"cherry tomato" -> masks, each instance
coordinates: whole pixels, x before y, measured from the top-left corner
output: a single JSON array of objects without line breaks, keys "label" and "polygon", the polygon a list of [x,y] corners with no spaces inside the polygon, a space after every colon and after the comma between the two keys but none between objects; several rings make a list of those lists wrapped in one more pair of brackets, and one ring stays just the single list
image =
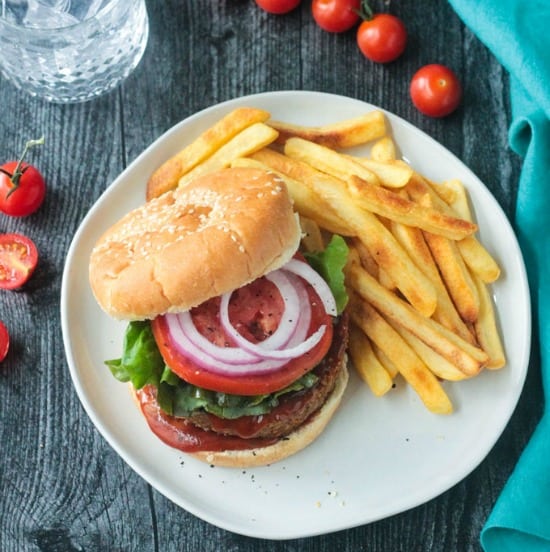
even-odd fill
[{"label": "cherry tomato", "polygon": [[324,30],[329,32],[338,33],[346,31],[350,29],[358,22],[361,5],[361,0],[313,0],[312,5],[312,15],[317,24]]},{"label": "cherry tomato", "polygon": [[7,355],[9,349],[10,339],[8,330],[4,323],[0,320],[0,362],[4,360]]},{"label": "cherry tomato", "polygon": [[35,270],[38,260],[38,252],[36,247],[32,240],[25,236],[17,234],[0,234],[0,288],[10,290],[18,288],[25,284]]},{"label": "cherry tomato", "polygon": [[266,11],[273,14],[284,14],[289,12],[297,7],[301,2],[301,0],[255,0],[258,6],[259,6]]},{"label": "cherry tomato", "polygon": [[11,161],[4,164],[0,167],[0,211],[8,215],[20,217],[29,215],[37,210],[44,200],[46,189],[45,182],[39,171],[33,166],[23,161],[24,157],[29,149],[34,146],[43,143],[43,138],[40,140],[32,140],[27,142],[22,155],[19,161]]},{"label": "cherry tomato", "polygon": [[428,116],[433,117],[443,117],[454,111],[460,103],[462,98],[462,87],[458,78],[454,72],[446,66],[439,64],[431,64],[423,67],[416,72],[411,81],[410,86],[410,95],[413,103],[419,111]]},{"label": "cherry tomato", "polygon": [[390,62],[396,59],[404,52],[407,40],[407,31],[403,22],[398,17],[388,14],[376,14],[369,18],[365,19],[360,25],[357,32],[357,43],[361,51],[365,57],[375,62],[382,63]]}]

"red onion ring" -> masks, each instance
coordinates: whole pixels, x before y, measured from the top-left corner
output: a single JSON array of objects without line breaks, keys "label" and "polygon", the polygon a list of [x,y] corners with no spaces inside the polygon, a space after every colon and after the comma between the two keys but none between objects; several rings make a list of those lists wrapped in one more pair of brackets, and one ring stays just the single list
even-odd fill
[{"label": "red onion ring", "polygon": [[236,347],[221,347],[211,342],[198,331],[189,312],[165,315],[167,326],[174,345],[182,355],[186,356],[205,369],[231,375],[259,373],[278,369],[291,359],[305,354],[319,343],[326,330],[326,325],[322,325],[307,338],[311,321],[311,307],[304,281],[310,284],[315,290],[328,314],[336,316],[336,304],[330,288],[317,272],[306,263],[293,259],[281,268],[264,276],[276,286],[284,302],[284,310],[276,331],[266,339],[257,343],[253,343],[240,334],[229,320],[229,302],[233,292],[221,295],[220,316],[222,326],[226,332],[235,342]]},{"label": "red onion ring", "polygon": [[189,358],[202,367],[210,371],[215,370],[221,373],[232,375],[238,375],[270,371],[279,368],[285,364],[287,360],[260,359],[256,362],[237,364],[231,364],[222,360],[218,359],[215,355],[220,352],[219,349],[224,349],[209,342],[211,346],[208,351],[203,351],[192,342],[186,335],[179,322],[179,314],[167,314],[165,317],[168,328],[173,344],[181,354]]},{"label": "red onion ring", "polygon": [[292,258],[288,263],[283,266],[282,270],[291,272],[302,278],[310,284],[314,288],[322,302],[327,313],[332,316],[337,316],[337,308],[335,299],[330,288],[323,278],[308,264]]}]

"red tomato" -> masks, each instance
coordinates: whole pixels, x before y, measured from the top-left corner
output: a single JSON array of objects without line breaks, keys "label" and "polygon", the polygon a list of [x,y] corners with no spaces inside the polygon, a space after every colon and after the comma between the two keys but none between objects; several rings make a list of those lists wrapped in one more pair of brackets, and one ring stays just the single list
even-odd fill
[{"label": "red tomato", "polygon": [[419,111],[428,116],[433,117],[443,117],[454,111],[460,103],[462,98],[462,87],[458,78],[454,72],[446,66],[439,64],[431,64],[423,67],[416,72],[411,81],[410,86],[410,95],[413,103]]},{"label": "red tomato", "polygon": [[259,6],[266,11],[273,14],[284,14],[289,12],[297,7],[301,2],[301,0],[255,0],[258,6]]},{"label": "red tomato", "polygon": [[312,15],[317,24],[324,30],[329,32],[338,33],[346,31],[350,29],[358,22],[361,5],[361,0],[313,0],[312,5]]},{"label": "red tomato", "polygon": [[18,288],[25,284],[35,270],[38,260],[38,253],[35,244],[28,237],[17,234],[0,234],[0,288],[9,290]]},{"label": "red tomato", "polygon": [[[172,340],[163,315],[152,321],[152,329],[159,349],[167,365],[180,377],[190,383],[204,388],[233,394],[250,395],[269,393],[283,388],[318,364],[326,354],[332,341],[332,321],[313,288],[307,285],[312,309],[312,317],[308,335],[314,333],[323,323],[327,328],[321,341],[307,353],[290,361],[282,367],[272,372],[259,374],[227,375],[205,369],[183,354],[171,345]],[[271,326],[275,320],[275,328],[281,316],[280,299],[273,291],[274,285],[264,278],[260,278],[233,295],[230,304],[230,319],[243,335],[252,340],[257,340],[259,333],[269,334]],[[219,319],[219,299],[215,298],[206,302],[192,311],[195,326],[211,341],[220,345],[227,341]]]},{"label": "red tomato", "polygon": [[363,55],[374,62],[385,63],[393,61],[397,58],[404,52],[407,40],[407,32],[402,20],[395,16],[388,14],[375,14],[372,18],[366,19],[360,25],[357,32],[357,43]]},{"label": "red tomato", "polygon": [[23,161],[25,155],[30,148],[43,143],[43,138],[39,140],[32,140],[27,142],[22,155],[19,161],[13,161],[3,164],[0,168],[0,211],[8,215],[15,216],[26,216],[36,211],[40,206],[44,200],[46,189],[45,182],[39,171],[34,167]]},{"label": "red tomato", "polygon": [[8,352],[10,340],[8,331],[4,323],[0,320],[0,362],[4,360]]}]

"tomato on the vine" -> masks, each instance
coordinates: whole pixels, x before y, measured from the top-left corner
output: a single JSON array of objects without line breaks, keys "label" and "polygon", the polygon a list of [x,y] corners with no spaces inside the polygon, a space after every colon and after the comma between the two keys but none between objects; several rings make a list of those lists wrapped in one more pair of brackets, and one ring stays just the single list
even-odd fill
[{"label": "tomato on the vine", "polygon": [[361,0],[312,0],[312,14],[315,21],[322,29],[329,32],[338,33],[346,31],[350,29],[358,22],[361,5]]},{"label": "tomato on the vine", "polygon": [[7,355],[9,349],[10,339],[8,330],[4,323],[0,320],[0,362],[4,360]]},{"label": "tomato on the vine", "polygon": [[301,0],[255,0],[258,6],[270,13],[275,14],[284,14],[289,12],[297,7],[301,2]]},{"label": "tomato on the vine", "polygon": [[462,86],[456,74],[449,68],[440,64],[430,64],[423,67],[416,72],[413,77],[410,84],[410,95],[414,105],[419,111],[428,116],[433,117],[443,117],[453,112],[460,104],[462,97]]},{"label": "tomato on the vine", "polygon": [[381,13],[377,14],[364,14],[364,20],[360,25],[357,32],[357,43],[359,48],[365,57],[375,62],[382,63],[387,63],[396,59],[404,52],[407,41],[407,31],[403,21],[399,18],[390,14]]},{"label": "tomato on the vine", "polygon": [[46,187],[44,179],[38,169],[23,161],[28,150],[32,147],[43,143],[43,137],[42,139],[28,141],[25,146],[23,153],[19,161],[10,161],[0,166],[0,211],[8,215],[20,217],[29,215],[37,210],[43,202],[46,191]]},{"label": "tomato on the vine", "polygon": [[8,290],[16,289],[24,285],[28,280],[34,271],[38,261],[38,251],[33,241],[28,237],[18,234],[0,234],[0,288]]}]

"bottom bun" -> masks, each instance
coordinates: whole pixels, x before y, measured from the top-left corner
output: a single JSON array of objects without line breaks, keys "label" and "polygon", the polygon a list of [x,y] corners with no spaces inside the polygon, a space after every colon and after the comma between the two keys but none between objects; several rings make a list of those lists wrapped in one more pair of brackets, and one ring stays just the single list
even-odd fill
[{"label": "bottom bun", "polygon": [[308,421],[293,432],[272,445],[264,447],[245,450],[236,450],[215,452],[204,451],[189,454],[194,457],[211,465],[227,467],[244,468],[261,466],[275,463],[296,453],[308,446],[321,434],[339,407],[347,385],[349,377],[347,366],[347,356],[343,355],[342,366],[335,383],[335,387],[321,408],[310,417]]}]

